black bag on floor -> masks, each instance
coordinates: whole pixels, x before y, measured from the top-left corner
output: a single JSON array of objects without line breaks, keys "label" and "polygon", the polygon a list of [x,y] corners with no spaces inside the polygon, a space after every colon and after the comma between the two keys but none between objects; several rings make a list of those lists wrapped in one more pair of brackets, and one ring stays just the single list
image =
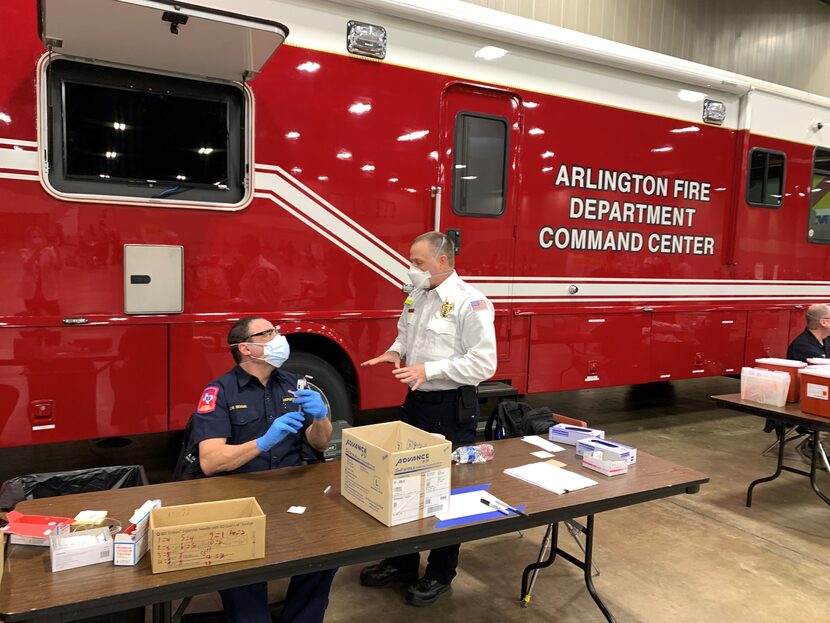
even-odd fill
[{"label": "black bag on floor", "polygon": [[553,423],[551,410],[547,407],[532,408],[528,403],[512,401],[502,401],[489,417],[485,429],[485,440],[503,439],[530,435],[547,434],[548,430]]}]

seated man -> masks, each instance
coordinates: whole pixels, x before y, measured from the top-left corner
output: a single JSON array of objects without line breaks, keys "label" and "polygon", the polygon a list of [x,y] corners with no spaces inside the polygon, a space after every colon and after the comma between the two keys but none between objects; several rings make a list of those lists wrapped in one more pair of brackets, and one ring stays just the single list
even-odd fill
[{"label": "seated man", "polygon": [[[805,361],[809,358],[830,358],[830,316],[830,307],[825,304],[814,304],[809,306],[806,312],[806,329],[795,338],[789,346],[787,352],[787,359]],[[811,463],[814,450],[812,438],[808,438],[800,443],[797,448],[802,457],[807,463]],[[798,433],[807,433],[806,429],[798,428]],[[821,460],[818,467],[823,467]]]},{"label": "seated man", "polygon": [[[192,420],[192,442],[198,444],[199,465],[206,476],[267,470],[302,464],[303,437],[311,447],[321,452],[328,446],[333,427],[327,416],[328,409],[318,392],[298,388],[304,384],[301,376],[279,370],[289,355],[288,342],[269,321],[260,317],[247,317],[236,322],[230,330],[227,338],[231,353],[237,365],[205,388]],[[336,569],[295,576],[291,578],[279,622],[322,623]],[[272,623],[267,600],[267,584],[261,583],[219,591],[229,623]]]}]

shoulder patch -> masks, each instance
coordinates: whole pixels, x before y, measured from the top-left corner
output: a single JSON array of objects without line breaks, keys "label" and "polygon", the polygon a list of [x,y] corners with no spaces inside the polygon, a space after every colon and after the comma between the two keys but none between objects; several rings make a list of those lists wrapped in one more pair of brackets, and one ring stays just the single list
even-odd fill
[{"label": "shoulder patch", "polygon": [[200,399],[197,409],[197,413],[209,413],[214,411],[216,407],[216,402],[219,391],[219,387],[211,386],[205,389]]},{"label": "shoulder patch", "polygon": [[475,300],[470,302],[470,307],[475,311],[483,311],[487,309],[486,304],[484,300]]}]

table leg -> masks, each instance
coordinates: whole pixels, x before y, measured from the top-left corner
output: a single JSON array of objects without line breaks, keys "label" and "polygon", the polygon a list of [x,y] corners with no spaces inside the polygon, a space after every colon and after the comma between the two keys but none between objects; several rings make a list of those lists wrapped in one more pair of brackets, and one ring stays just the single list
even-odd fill
[{"label": "table leg", "polygon": [[552,529],[550,554],[547,560],[533,563],[525,568],[522,578],[522,597],[523,604],[530,598],[527,593],[528,577],[531,572],[550,566],[558,555],[583,570],[585,583],[589,593],[609,623],[616,623],[615,619],[598,594],[594,586],[591,574],[592,566],[594,523],[595,515],[588,515],[586,527],[582,529],[585,535],[585,559],[581,560],[558,547],[558,524],[552,524],[548,530]]},{"label": "table leg", "polygon": [[152,617],[153,623],[171,623],[171,603],[168,601],[153,604],[152,609]]},{"label": "table leg", "polygon": [[747,490],[746,506],[751,508],[753,488],[759,484],[777,479],[782,472],[785,446],[783,442],[785,438],[785,426],[783,422],[776,422],[776,433],[780,441],[777,463],[777,468],[773,475],[755,480],[749,486]]},{"label": "table leg", "polygon": [[[813,449],[810,472],[810,480],[811,486],[814,491],[825,503],[830,504],[830,498],[823,494],[818,485],[816,479],[818,465],[817,465],[819,453],[823,455],[823,450],[820,444],[820,434],[816,431],[812,431]],[[826,461],[826,456],[822,459]]]}]

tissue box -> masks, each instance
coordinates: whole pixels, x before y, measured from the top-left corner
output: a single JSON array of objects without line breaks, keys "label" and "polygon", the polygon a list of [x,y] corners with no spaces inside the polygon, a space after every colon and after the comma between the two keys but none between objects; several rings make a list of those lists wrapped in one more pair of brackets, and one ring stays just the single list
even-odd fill
[{"label": "tissue box", "polygon": [[53,572],[71,569],[88,565],[113,561],[113,543],[109,528],[105,527],[68,533],[54,532],[50,537],[50,557]]},{"label": "tissue box", "polygon": [[141,508],[137,509],[130,519],[131,523],[123,532],[116,535],[114,541],[114,566],[135,566],[148,550],[149,539],[148,534],[150,510],[161,506],[160,500],[148,500]]},{"label": "tissue box", "polygon": [[580,439],[589,438],[604,438],[605,434],[603,430],[582,427],[560,423],[550,427],[549,432],[549,440],[558,443],[575,446]]},{"label": "tissue box", "polygon": [[595,452],[587,452],[583,454],[583,467],[596,471],[606,476],[612,476],[624,474],[628,472],[629,460],[619,460],[613,455],[607,458],[603,452],[597,451]]},{"label": "tissue box", "polygon": [[636,448],[608,440],[595,438],[588,438],[578,441],[576,447],[576,454],[583,457],[586,453],[597,452],[602,452],[606,459],[617,460],[625,460],[632,464],[636,462]]}]

